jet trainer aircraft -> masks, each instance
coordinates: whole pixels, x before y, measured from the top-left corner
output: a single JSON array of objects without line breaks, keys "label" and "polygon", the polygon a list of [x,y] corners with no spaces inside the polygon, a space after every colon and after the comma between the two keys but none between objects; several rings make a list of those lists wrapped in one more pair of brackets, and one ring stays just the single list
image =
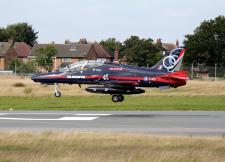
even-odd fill
[{"label": "jet trainer aircraft", "polygon": [[155,66],[148,68],[108,62],[100,61],[83,61],[68,65],[67,67],[62,68],[55,72],[51,72],[43,74],[39,74],[32,76],[31,80],[45,84],[55,84],[55,91],[54,93],[55,97],[60,97],[61,93],[59,90],[59,83],[68,84],[78,84],[79,86],[82,84],[91,84],[96,86],[91,86],[86,88],[85,90],[92,93],[96,93],[111,94],[113,102],[121,102],[125,99],[123,95],[140,94],[145,92],[145,90],[139,87],[156,87],[161,89],[176,88],[185,85],[187,80],[189,79],[187,71],[180,71],[180,69],[185,50],[184,48],[176,48],[168,55],[162,58]]}]

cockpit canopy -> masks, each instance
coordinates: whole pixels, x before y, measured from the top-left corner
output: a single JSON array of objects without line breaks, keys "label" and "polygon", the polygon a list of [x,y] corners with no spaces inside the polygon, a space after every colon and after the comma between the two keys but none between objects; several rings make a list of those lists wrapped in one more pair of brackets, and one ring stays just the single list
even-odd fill
[{"label": "cockpit canopy", "polygon": [[101,66],[104,64],[104,61],[96,60],[91,60],[87,61],[82,61],[71,64],[63,68],[62,68],[58,70],[62,72],[69,71],[78,71],[87,69]]}]

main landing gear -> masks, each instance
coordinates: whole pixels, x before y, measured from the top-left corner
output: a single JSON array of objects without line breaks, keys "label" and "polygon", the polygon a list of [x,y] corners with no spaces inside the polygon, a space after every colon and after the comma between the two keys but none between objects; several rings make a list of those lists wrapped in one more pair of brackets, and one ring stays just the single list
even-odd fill
[{"label": "main landing gear", "polygon": [[56,97],[60,97],[61,96],[61,92],[59,90],[59,84],[55,83],[55,87],[54,96]]},{"label": "main landing gear", "polygon": [[124,100],[124,96],[120,94],[119,95],[115,94],[113,94],[112,97],[112,101],[116,103],[117,102],[122,102]]}]

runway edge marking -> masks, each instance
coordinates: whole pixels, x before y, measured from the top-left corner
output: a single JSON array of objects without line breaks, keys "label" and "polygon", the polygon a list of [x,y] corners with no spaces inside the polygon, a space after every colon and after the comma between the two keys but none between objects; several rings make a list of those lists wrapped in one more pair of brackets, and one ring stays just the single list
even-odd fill
[{"label": "runway edge marking", "polygon": [[13,120],[28,121],[60,121],[58,120],[63,121],[70,121],[74,120],[75,122],[75,120],[80,121],[87,121],[94,120],[100,117],[63,117],[55,119],[51,119],[43,118],[44,119],[36,118],[37,119],[33,118],[14,118],[4,117],[0,117],[0,120]]},{"label": "runway edge marking", "polygon": [[[113,114],[92,114],[88,113],[90,114],[84,113],[80,113],[76,114],[72,114],[76,116],[66,116],[58,118],[29,118],[21,118],[5,117],[0,117],[0,120],[12,120],[29,121],[76,121],[74,120],[81,121],[87,121],[94,120],[100,118],[100,116],[108,116]],[[0,114],[2,116],[6,115],[19,114],[23,115],[24,114],[36,114],[34,113],[6,113],[4,114]],[[39,114],[37,115],[41,115],[43,114]],[[47,113],[50,114],[52,113]]]},{"label": "runway edge marking", "polygon": [[83,113],[81,114],[76,114],[74,115],[81,116],[109,116],[113,114],[87,114]]}]

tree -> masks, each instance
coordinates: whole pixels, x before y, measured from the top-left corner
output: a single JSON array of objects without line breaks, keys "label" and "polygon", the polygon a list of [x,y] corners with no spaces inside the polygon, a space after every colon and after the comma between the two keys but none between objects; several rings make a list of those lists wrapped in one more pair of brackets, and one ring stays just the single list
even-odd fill
[{"label": "tree", "polygon": [[118,41],[114,38],[109,38],[106,40],[102,40],[100,43],[103,47],[107,49],[109,52],[114,53],[115,49],[118,48],[116,49],[120,50],[122,46],[122,43]]},{"label": "tree", "polygon": [[17,73],[34,73],[36,70],[34,63],[35,62],[29,62],[25,63],[18,60],[19,59],[15,59],[11,61],[9,65],[10,70],[11,70]]},{"label": "tree", "polygon": [[29,62],[25,63],[21,63],[21,64],[18,68],[18,72],[21,73],[35,73],[36,71],[35,63],[33,62]]},{"label": "tree", "polygon": [[9,40],[9,34],[7,30],[3,28],[0,28],[0,42],[5,42]]},{"label": "tree", "polygon": [[30,45],[33,46],[35,43],[38,37],[37,36],[38,32],[35,32],[31,25],[29,25],[26,23],[15,23],[17,24],[8,25],[6,29],[5,30],[7,31],[8,35],[8,39],[13,39],[14,41],[21,42],[25,42]]},{"label": "tree", "polygon": [[40,48],[36,50],[36,61],[38,65],[42,67],[48,71],[51,71],[52,70],[53,62],[52,57],[56,55],[57,51],[57,49],[52,45],[47,45],[47,46]]},{"label": "tree", "polygon": [[194,31],[194,34],[187,34],[185,37],[184,43],[186,47],[187,50],[186,59],[189,63],[195,62],[204,63],[215,63],[224,64],[225,58],[225,17],[223,16],[219,16],[214,19],[202,22]]},{"label": "tree", "polygon": [[123,51],[122,52],[126,55],[127,61],[130,64],[134,64],[140,66],[144,66],[148,65],[151,66],[155,64],[161,57],[160,55],[160,51],[161,47],[157,44],[154,44],[152,39],[140,39],[139,37],[135,36],[131,36],[131,37],[124,41]]},{"label": "tree", "polygon": [[21,65],[21,62],[17,59],[13,59],[9,64],[9,69],[15,72],[19,71],[18,70],[17,68]]}]

